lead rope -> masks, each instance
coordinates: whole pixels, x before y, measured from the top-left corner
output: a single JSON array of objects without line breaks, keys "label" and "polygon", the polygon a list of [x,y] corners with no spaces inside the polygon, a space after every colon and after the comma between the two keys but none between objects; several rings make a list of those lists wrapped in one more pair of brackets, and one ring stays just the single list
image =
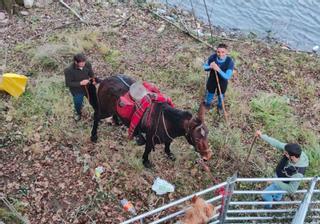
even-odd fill
[{"label": "lead rope", "polygon": [[87,98],[90,104],[90,98],[88,90],[87,85],[84,86],[86,92]]},{"label": "lead rope", "polygon": [[[160,138],[157,134],[158,129],[160,121],[161,113],[158,118],[158,119],[155,132],[153,136],[152,137],[153,146],[155,146],[154,140],[154,136],[155,138],[156,136],[161,144],[161,139]],[[162,113],[162,112],[163,111],[159,112]]]},{"label": "lead rope", "polygon": [[162,111],[160,116],[162,116],[163,126],[164,124],[164,128],[166,135],[171,139],[169,140],[173,141],[173,138],[169,135],[166,125],[164,118],[164,115]]}]

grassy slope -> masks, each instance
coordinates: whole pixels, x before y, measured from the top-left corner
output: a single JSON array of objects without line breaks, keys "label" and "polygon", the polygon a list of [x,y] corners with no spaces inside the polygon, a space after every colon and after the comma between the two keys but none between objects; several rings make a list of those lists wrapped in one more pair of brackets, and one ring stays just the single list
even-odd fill
[{"label": "grassy slope", "polygon": [[[42,31],[45,35],[35,40],[20,41],[21,36],[32,37],[35,30],[45,21],[41,17],[43,11],[32,11],[28,18],[14,18],[17,23],[11,34],[13,40],[10,45],[8,70],[31,75],[26,93],[16,100],[3,95],[0,103],[1,113],[1,135],[7,145],[1,148],[1,156],[4,162],[1,166],[4,176],[4,191],[12,200],[16,200],[24,205],[24,211],[33,223],[42,223],[53,220],[79,223],[93,219],[101,222],[116,223],[128,217],[121,211],[119,200],[124,197],[132,201],[140,213],[146,210],[157,207],[169,201],[205,188],[213,184],[211,179],[194,160],[198,157],[183,138],[176,140],[171,147],[177,158],[176,162],[166,160],[161,145],[150,155],[155,167],[153,171],[143,169],[141,162],[143,148],[136,146],[126,138],[126,129],[102,124],[99,130],[100,141],[94,145],[89,142],[91,108],[86,104],[86,118],[76,125],[72,119],[72,104],[68,91],[64,86],[63,68],[69,64],[72,54],[78,51],[84,51],[93,63],[96,73],[101,77],[119,73],[124,73],[156,83],[168,96],[172,97],[178,108],[187,109],[195,113],[204,87],[206,73],[201,70],[201,64],[211,51],[167,24],[163,32],[157,33],[163,22],[140,10],[116,5],[105,8],[96,5],[87,9],[94,10],[87,15],[102,25],[97,27],[76,26],[51,31],[60,23],[58,19],[63,15],[66,21],[72,21],[73,17],[66,11],[61,11],[59,4],[53,4],[54,10],[45,10],[53,19],[47,22],[47,28],[51,32]],[[320,84],[318,74],[320,67],[319,59],[308,54],[289,52],[277,46],[270,46],[251,40],[227,41],[237,62],[237,72],[231,81],[226,100],[230,118],[230,127],[225,126],[223,118],[210,111],[205,119],[210,130],[210,142],[215,155],[209,164],[217,181],[225,179],[239,169],[246,155],[255,130],[259,128],[284,141],[299,141],[310,156],[311,166],[307,175],[319,174],[319,130],[312,130],[319,128],[320,115],[319,94]],[[271,175],[279,156],[272,148],[259,141],[256,145],[248,167],[250,172],[240,172],[240,176],[267,176]],[[158,197],[150,190],[153,181],[158,175],[177,186],[175,192],[163,197]],[[107,169],[98,184],[92,179],[94,168],[101,164]],[[131,18],[122,26],[117,26],[123,19],[123,13]],[[32,26],[25,27],[20,24],[30,24],[30,17]]]}]

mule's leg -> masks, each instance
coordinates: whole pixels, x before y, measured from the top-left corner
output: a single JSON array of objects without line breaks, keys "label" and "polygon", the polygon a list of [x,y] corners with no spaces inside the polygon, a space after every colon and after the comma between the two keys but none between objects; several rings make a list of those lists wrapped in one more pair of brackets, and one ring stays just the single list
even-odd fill
[{"label": "mule's leg", "polygon": [[176,159],[173,153],[171,152],[170,147],[171,142],[166,142],[165,145],[165,152],[169,159],[173,161],[177,160]]},{"label": "mule's leg", "polygon": [[97,142],[98,137],[97,136],[97,131],[100,119],[100,115],[98,111],[95,110],[94,115],[94,120],[92,129],[91,134],[91,141],[93,142]]},{"label": "mule's leg", "polygon": [[120,122],[118,117],[115,113],[112,117],[113,120],[115,125],[119,126],[120,124]]},{"label": "mule's leg", "polygon": [[148,168],[152,168],[153,166],[153,164],[149,161],[148,156],[151,151],[154,147],[154,145],[153,145],[151,140],[149,140],[151,139],[147,137],[147,141],[145,146],[145,150],[143,156],[143,163],[144,167]]}]

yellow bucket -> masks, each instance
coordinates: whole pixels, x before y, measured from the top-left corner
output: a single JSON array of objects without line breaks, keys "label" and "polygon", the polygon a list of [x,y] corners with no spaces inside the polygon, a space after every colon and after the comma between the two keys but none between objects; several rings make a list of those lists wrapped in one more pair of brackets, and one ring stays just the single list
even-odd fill
[{"label": "yellow bucket", "polygon": [[6,91],[6,92],[15,97],[19,97],[25,90],[28,78],[25,76],[12,73],[6,73],[1,76],[0,77],[0,90]]}]

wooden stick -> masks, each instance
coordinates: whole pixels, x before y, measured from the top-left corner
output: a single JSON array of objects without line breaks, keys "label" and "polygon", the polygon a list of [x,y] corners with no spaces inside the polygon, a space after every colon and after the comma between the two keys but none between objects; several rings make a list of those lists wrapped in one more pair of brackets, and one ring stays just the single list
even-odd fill
[{"label": "wooden stick", "polygon": [[229,124],[226,110],[225,108],[224,99],[223,99],[220,85],[218,75],[216,70],[215,73],[218,89],[220,94],[218,97],[221,97],[223,112],[224,110],[224,116],[227,124]]},{"label": "wooden stick", "polygon": [[252,151],[253,147],[254,144],[257,138],[257,136],[255,136],[252,142],[250,147],[249,152],[246,159],[243,167],[246,167],[247,163]]},{"label": "wooden stick", "polygon": [[67,4],[62,0],[59,0],[60,3],[71,11],[76,17],[80,19],[81,22],[86,23],[87,23],[78,13]]}]

